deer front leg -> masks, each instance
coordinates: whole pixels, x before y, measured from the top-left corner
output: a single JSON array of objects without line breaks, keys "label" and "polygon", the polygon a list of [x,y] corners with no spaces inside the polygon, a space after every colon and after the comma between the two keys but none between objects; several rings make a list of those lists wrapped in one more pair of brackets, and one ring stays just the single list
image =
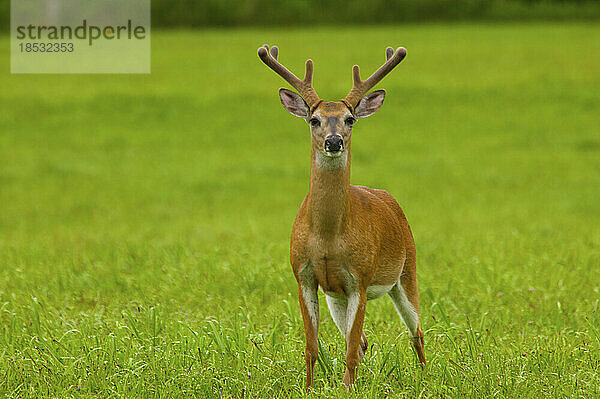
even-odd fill
[{"label": "deer front leg", "polygon": [[318,333],[319,311],[318,296],[317,291],[318,285],[314,276],[307,278],[302,278],[299,282],[299,301],[304,324],[306,344],[305,350],[306,370],[307,371],[306,384],[308,390],[313,384],[313,377],[314,367],[318,354]]},{"label": "deer front leg", "polygon": [[347,319],[347,342],[346,365],[346,370],[343,379],[343,383],[348,387],[355,383],[357,374],[358,365],[364,354],[364,349],[361,354],[361,341],[363,334],[363,326],[366,307],[366,291],[361,289],[348,296]]}]

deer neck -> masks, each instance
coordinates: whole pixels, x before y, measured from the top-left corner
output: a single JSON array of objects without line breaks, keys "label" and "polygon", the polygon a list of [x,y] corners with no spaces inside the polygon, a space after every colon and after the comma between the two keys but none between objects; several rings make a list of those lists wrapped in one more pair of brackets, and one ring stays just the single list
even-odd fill
[{"label": "deer neck", "polygon": [[312,231],[324,237],[330,237],[342,233],[348,219],[350,209],[350,148],[348,147],[344,154],[338,159],[326,159],[313,148],[311,152],[311,167],[310,184],[308,198],[308,214],[310,226]]}]

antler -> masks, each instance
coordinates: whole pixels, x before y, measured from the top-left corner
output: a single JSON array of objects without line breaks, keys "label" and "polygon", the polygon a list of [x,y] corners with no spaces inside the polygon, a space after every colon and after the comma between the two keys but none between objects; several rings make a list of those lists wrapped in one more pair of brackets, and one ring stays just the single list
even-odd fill
[{"label": "antler", "polygon": [[402,47],[397,48],[395,52],[392,47],[386,47],[386,62],[365,81],[361,80],[360,75],[360,71],[358,65],[354,65],[353,70],[353,87],[343,101],[353,109],[356,107],[364,95],[374,86],[380,81],[395,67],[403,60],[407,53],[406,49]]},{"label": "antler", "polygon": [[309,58],[306,62],[306,69],[303,81],[298,78],[278,61],[278,48],[274,46],[269,50],[268,44],[258,48],[258,56],[265,64],[286,80],[289,84],[295,88],[313,111],[322,100],[320,99],[312,85],[313,67],[313,62]]}]

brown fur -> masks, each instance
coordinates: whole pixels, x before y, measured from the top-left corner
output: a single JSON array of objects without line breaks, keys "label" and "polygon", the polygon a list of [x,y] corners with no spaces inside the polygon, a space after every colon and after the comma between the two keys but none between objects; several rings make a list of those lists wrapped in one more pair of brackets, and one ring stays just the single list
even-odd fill
[{"label": "brown fur", "polygon": [[[355,321],[348,337],[347,356],[347,369],[343,381],[348,385],[354,383],[358,364],[366,348],[366,336],[362,340],[365,344],[360,348],[366,300],[366,289],[372,285],[392,285],[400,280],[408,299],[418,313],[418,300],[416,276],[416,257],[414,240],[405,215],[393,197],[387,191],[358,186],[350,185],[350,132],[345,132],[344,142],[348,151],[348,158],[345,168],[329,170],[319,168],[316,163],[316,152],[321,148],[324,137],[313,132],[312,141],[310,187],[294,222],[291,238],[291,264],[299,286],[301,308],[305,324],[306,338],[307,386],[312,386],[312,375],[317,355],[317,333],[312,324],[302,297],[301,271],[308,265],[313,265],[316,282],[324,291],[347,296],[346,270],[356,277],[360,299]],[[342,102],[323,102],[313,113],[325,118],[336,115],[341,122],[350,112]],[[420,361],[425,363],[422,341],[422,331],[417,334],[419,342],[414,342]]]},{"label": "brown fur", "polygon": [[[311,171],[309,192],[301,206],[292,229],[290,259],[294,274],[298,282],[298,291],[306,338],[305,358],[307,367],[306,387],[312,387],[314,367],[318,354],[318,297],[317,290],[319,286],[332,297],[344,298],[336,305],[337,313],[345,303],[346,315],[336,314],[338,326],[347,339],[346,367],[343,381],[348,387],[355,382],[358,365],[367,350],[367,340],[363,330],[368,288],[372,286],[392,287],[389,292],[403,318],[407,316],[414,347],[421,363],[425,364],[423,335],[416,318],[405,303],[407,299],[417,314],[419,309],[417,291],[415,246],[409,225],[401,209],[392,196],[385,191],[350,185],[350,156],[352,120],[366,117],[377,111],[383,102],[385,91],[379,90],[365,94],[405,58],[405,48],[386,48],[386,62],[366,80],[361,79],[358,65],[353,67],[353,87],[344,100],[336,102],[323,102],[312,86],[313,62],[307,59],[304,79],[300,80],[278,61],[279,48],[265,45],[258,49],[258,56],[264,63],[300,92],[301,96],[287,89],[280,89],[280,97],[283,105],[293,115],[305,118],[311,125]],[[346,318],[346,325],[342,325],[342,317]]]}]

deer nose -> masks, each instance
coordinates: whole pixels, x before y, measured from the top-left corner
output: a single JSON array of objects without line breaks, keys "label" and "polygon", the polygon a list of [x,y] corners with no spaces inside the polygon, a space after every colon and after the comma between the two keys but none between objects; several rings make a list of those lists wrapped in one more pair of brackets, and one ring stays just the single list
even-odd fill
[{"label": "deer nose", "polygon": [[330,153],[335,153],[339,152],[342,148],[343,144],[343,141],[341,137],[337,135],[333,136],[331,136],[326,138],[324,145],[325,147],[325,151],[332,152]]}]

